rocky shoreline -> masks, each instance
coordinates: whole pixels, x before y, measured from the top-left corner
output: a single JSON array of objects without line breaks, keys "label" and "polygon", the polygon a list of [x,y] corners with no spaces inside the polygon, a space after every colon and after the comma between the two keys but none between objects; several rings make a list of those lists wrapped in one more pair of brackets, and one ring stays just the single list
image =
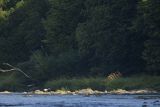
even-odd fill
[{"label": "rocky shoreline", "polygon": [[[85,89],[73,91],[61,90],[52,91],[48,89],[38,90],[33,91],[29,92],[24,92],[21,94],[27,94],[31,95],[29,94],[42,95],[99,95],[114,94],[159,94],[159,92],[151,90],[133,90],[129,91],[120,89],[117,90],[107,91],[108,90],[104,91],[93,90],[89,88]],[[4,92],[0,92],[0,94],[10,94],[14,92],[5,91]]]}]

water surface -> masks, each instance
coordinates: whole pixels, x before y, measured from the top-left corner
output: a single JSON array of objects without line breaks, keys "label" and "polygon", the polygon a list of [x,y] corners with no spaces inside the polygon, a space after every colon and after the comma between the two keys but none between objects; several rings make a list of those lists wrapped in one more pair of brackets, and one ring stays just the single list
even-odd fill
[{"label": "water surface", "polygon": [[33,95],[15,94],[0,94],[0,107],[160,107],[160,95],[111,95],[93,96],[95,95],[90,96],[76,95]]}]

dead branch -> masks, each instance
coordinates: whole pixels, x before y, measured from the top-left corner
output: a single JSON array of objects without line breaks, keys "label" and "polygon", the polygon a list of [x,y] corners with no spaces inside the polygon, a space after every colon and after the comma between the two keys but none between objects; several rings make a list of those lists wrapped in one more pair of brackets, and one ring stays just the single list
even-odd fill
[{"label": "dead branch", "polygon": [[11,65],[7,63],[3,63],[3,65],[6,65],[12,69],[6,70],[0,68],[0,72],[4,72],[2,73],[6,72],[17,71],[21,72],[24,76],[31,79],[31,77],[29,76],[24,72],[20,69]]}]

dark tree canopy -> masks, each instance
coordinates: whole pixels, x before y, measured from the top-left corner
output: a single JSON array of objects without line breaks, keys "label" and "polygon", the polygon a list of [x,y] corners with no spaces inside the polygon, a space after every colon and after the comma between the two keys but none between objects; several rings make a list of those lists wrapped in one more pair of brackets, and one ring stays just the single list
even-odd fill
[{"label": "dark tree canopy", "polygon": [[[160,68],[160,0],[0,0],[0,63],[7,62],[18,66],[26,72],[38,80],[42,81],[46,81],[52,78],[83,76],[105,76],[109,73],[118,71],[126,75],[131,75],[145,73],[155,75],[159,74]],[[24,82],[30,82],[24,79],[22,78]]]}]

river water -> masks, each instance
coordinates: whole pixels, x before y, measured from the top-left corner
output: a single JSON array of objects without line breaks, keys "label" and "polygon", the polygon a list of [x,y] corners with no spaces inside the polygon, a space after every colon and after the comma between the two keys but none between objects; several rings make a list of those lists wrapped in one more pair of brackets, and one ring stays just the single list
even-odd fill
[{"label": "river water", "polygon": [[160,95],[109,95],[93,96],[95,95],[90,96],[76,95],[33,95],[15,94],[0,94],[0,107],[160,107]]}]

